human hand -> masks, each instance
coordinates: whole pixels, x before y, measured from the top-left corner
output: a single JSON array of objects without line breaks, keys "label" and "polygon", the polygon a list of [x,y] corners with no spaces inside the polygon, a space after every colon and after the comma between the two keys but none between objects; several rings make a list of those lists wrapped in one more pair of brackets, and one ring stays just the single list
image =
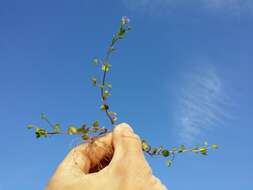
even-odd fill
[{"label": "human hand", "polygon": [[[145,159],[141,146],[141,139],[135,134],[130,126],[124,123],[122,123],[114,128],[113,132],[99,138],[92,143],[83,144],[71,150],[71,151],[62,162],[57,169],[45,190],[115,190],[167,190],[167,188],[161,183],[159,179],[154,176],[150,167]],[[102,170],[101,167],[105,167]]]}]

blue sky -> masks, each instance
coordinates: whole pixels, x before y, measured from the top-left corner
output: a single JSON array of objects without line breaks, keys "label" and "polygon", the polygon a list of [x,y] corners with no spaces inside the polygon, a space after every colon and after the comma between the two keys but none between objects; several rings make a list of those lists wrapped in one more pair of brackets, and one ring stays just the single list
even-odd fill
[{"label": "blue sky", "polygon": [[0,122],[2,134],[0,140],[0,147],[2,151],[0,158],[0,190],[29,189],[43,189],[57,165],[67,153],[75,137],[56,137],[49,139],[35,139],[33,134],[24,127],[31,122],[44,127],[38,116],[45,111],[52,121],[59,122],[66,126],[72,123],[79,125],[99,119],[106,125],[110,125],[101,112],[97,109],[99,94],[89,83],[89,78],[98,71],[91,65],[91,61],[95,56],[102,57],[113,33],[117,30],[120,17],[124,15],[130,17],[133,30],[119,46],[119,50],[111,59],[113,65],[110,79],[113,85],[113,96],[110,102],[113,109],[119,113],[120,121],[129,123],[142,138],[157,146],[162,144],[168,147],[177,146],[183,143],[188,146],[200,143],[207,139],[210,143],[218,143],[221,148],[205,157],[188,154],[178,156],[172,168],[166,168],[163,160],[147,157],[154,172],[170,189],[184,189],[207,190],[212,189],[249,190],[253,188],[252,118],[253,114],[252,62],[253,4],[251,0],[198,0],[194,1],[156,0],[117,0],[101,1],[97,0],[55,1],[10,0],[0,2]]}]

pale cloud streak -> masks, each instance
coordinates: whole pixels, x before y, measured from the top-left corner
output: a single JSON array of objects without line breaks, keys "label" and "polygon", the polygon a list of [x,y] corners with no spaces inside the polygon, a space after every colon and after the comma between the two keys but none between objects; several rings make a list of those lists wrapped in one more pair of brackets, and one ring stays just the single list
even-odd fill
[{"label": "pale cloud streak", "polygon": [[180,142],[190,144],[194,142],[198,139],[209,130],[215,127],[224,125],[224,122],[230,117],[226,111],[226,107],[231,103],[225,92],[223,85],[222,80],[212,65],[205,65],[196,67],[184,74],[184,79],[181,85],[181,90],[179,94],[178,104],[177,109],[177,114],[175,119],[177,124],[177,130],[180,138]]}]

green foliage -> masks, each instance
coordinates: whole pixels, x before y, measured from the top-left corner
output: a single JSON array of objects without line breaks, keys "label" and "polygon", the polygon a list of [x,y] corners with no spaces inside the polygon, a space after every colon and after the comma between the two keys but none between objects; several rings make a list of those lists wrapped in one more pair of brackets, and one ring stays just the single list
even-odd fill
[{"label": "green foliage", "polygon": [[84,134],[89,132],[89,128],[85,125],[87,124],[82,125],[79,129],[78,127],[77,131],[79,133],[80,133]]},{"label": "green foliage", "polygon": [[36,138],[45,137],[47,137],[47,131],[44,129],[40,128],[36,128],[35,130]]},{"label": "green foliage", "polygon": [[88,140],[90,138],[88,134],[89,133],[86,133],[82,135],[82,139],[84,140]]},{"label": "green foliage", "polygon": [[166,163],[167,166],[170,167],[171,167],[171,166],[173,162],[172,160],[167,160]]},{"label": "green foliage", "polygon": [[105,83],[106,86],[110,89],[112,89],[112,84],[108,83]]},{"label": "green foliage", "polygon": [[99,63],[99,62],[98,58],[94,58],[93,60],[93,64],[96,65],[100,64]]},{"label": "green foliage", "polygon": [[[111,96],[112,84],[107,82],[107,76],[112,66],[109,62],[110,56],[114,53],[116,49],[115,47],[120,40],[122,40],[131,29],[129,25],[130,20],[126,17],[122,17],[120,21],[120,26],[118,31],[112,36],[111,42],[107,50],[105,59],[94,58],[92,62],[95,66],[99,65],[101,68],[100,72],[102,71],[101,77],[99,80],[95,75],[91,79],[92,85],[97,88],[100,92],[101,98],[101,104],[100,109],[103,111],[113,127],[118,119],[118,114],[110,110],[107,100],[108,97]],[[95,121],[90,125],[83,124],[80,128],[74,125],[69,125],[66,131],[60,131],[63,129],[59,123],[53,123],[47,118],[45,113],[41,113],[40,118],[48,124],[52,131],[48,131],[42,128],[35,127],[31,124],[27,125],[27,129],[34,129],[37,138],[44,137],[51,135],[61,134],[74,135],[80,135],[83,140],[87,142],[93,141],[93,137],[97,137],[105,134],[111,131],[104,127],[100,127],[100,124],[98,120]],[[218,149],[218,145],[216,144],[209,145],[207,141],[205,141],[203,146],[195,145],[197,146],[189,148],[184,145],[180,145],[179,147],[173,147],[170,149],[163,148],[163,146],[155,147],[151,147],[151,145],[144,140],[142,140],[142,150],[149,155],[154,156],[161,156],[167,158],[166,164],[168,167],[172,165],[175,157],[178,153],[190,152],[203,155],[207,155],[209,149]]]},{"label": "green foliage", "polygon": [[104,104],[100,106],[100,109],[104,111],[108,110],[109,108],[110,107],[106,104]]},{"label": "green foliage", "polygon": [[105,86],[103,85],[99,85],[99,88],[102,90],[104,90]]},{"label": "green foliage", "polygon": [[199,149],[199,152],[203,155],[207,155],[207,152],[209,150],[205,147],[203,147]]},{"label": "green foliage", "polygon": [[119,119],[118,118],[117,113],[112,111],[108,111],[108,113],[111,119],[115,122]]},{"label": "green foliage", "polygon": [[180,145],[179,149],[178,150],[179,153],[181,153],[185,151],[186,149],[184,145]]},{"label": "green foliage", "polygon": [[98,128],[99,126],[99,121],[97,120],[91,125],[95,128]]},{"label": "green foliage", "polygon": [[213,149],[218,149],[219,148],[217,144],[214,144],[210,147]]},{"label": "green foliage", "polygon": [[34,127],[32,126],[34,125],[31,124],[27,125],[28,130],[29,129],[32,129]]},{"label": "green foliage", "polygon": [[108,52],[111,53],[117,50],[116,49],[116,48],[110,46]]},{"label": "green foliage", "polygon": [[110,92],[107,90],[104,91],[104,96],[106,97],[111,96]]},{"label": "green foliage", "polygon": [[92,77],[91,81],[92,79],[92,85],[95,86],[97,85],[97,81],[96,77]]},{"label": "green foliage", "polygon": [[58,123],[54,125],[53,130],[56,131],[60,131],[61,129],[61,127],[59,123]]},{"label": "green foliage", "polygon": [[168,157],[170,155],[170,151],[166,149],[165,148],[162,152],[162,154],[164,157]]},{"label": "green foliage", "polygon": [[146,152],[150,151],[151,147],[150,146],[147,142],[143,140],[142,143],[142,147],[143,151],[147,151]]},{"label": "green foliage", "polygon": [[194,153],[198,153],[199,151],[199,149],[195,147],[196,148],[192,148],[191,151]]},{"label": "green foliage", "polygon": [[45,113],[41,113],[40,118],[43,120],[47,119],[46,118],[46,114]]},{"label": "green foliage", "polygon": [[68,134],[70,134],[70,135],[78,133],[78,129],[74,126],[70,126],[68,129]]},{"label": "green foliage", "polygon": [[108,63],[104,63],[106,64],[102,65],[102,71],[107,72],[109,71],[109,69],[112,65]]}]

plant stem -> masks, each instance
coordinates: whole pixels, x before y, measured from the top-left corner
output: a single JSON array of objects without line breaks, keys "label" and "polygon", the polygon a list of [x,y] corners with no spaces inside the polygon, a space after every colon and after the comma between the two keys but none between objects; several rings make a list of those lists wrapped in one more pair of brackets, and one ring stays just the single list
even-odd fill
[{"label": "plant stem", "polygon": [[[106,67],[103,73],[102,81],[101,96],[103,103],[103,105],[107,105],[106,97],[104,95],[104,91],[106,79],[107,73],[108,72]],[[103,65],[109,64],[108,63],[110,54],[111,54],[110,50],[113,46],[118,40],[117,38],[115,41],[116,42],[111,43],[111,44],[108,49],[106,55]],[[113,125],[111,126],[114,126],[114,122],[115,123],[111,115],[109,113],[107,108],[105,111],[106,115],[109,119],[111,124]]]}]

